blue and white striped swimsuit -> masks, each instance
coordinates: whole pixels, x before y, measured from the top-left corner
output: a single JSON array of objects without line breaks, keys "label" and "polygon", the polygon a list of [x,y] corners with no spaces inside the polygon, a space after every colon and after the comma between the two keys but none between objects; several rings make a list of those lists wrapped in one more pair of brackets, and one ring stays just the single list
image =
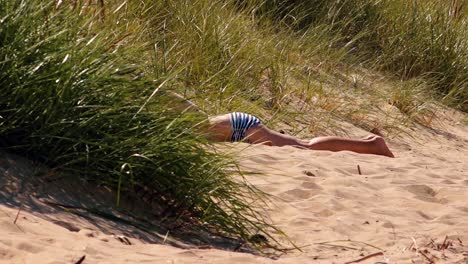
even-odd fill
[{"label": "blue and white striped swimsuit", "polygon": [[232,133],[231,138],[231,142],[236,142],[241,141],[246,137],[246,133],[248,129],[258,126],[261,122],[258,118],[249,114],[244,113],[240,112],[234,112],[229,114],[230,117]]}]

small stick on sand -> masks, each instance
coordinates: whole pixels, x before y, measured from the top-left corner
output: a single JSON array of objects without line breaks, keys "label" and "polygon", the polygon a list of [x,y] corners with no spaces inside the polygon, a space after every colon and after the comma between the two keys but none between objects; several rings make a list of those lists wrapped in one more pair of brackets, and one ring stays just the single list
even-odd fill
[{"label": "small stick on sand", "polygon": [[446,234],[446,236],[442,244],[442,246],[441,244],[439,250],[441,249],[443,250],[448,248],[449,247],[449,243],[451,242],[447,241],[448,240],[448,236]]},{"label": "small stick on sand", "polygon": [[424,259],[425,258],[430,262],[428,263],[432,263],[431,264],[435,262],[424,253],[420,250],[418,250],[418,254],[419,252],[423,257],[424,255]]},{"label": "small stick on sand", "polygon": [[362,175],[360,167],[360,165],[357,165],[357,167],[359,175]]},{"label": "small stick on sand", "polygon": [[[363,244],[365,245],[381,251],[385,251],[383,249],[368,243],[360,241],[350,240],[336,240],[334,241],[329,241],[317,243],[313,243],[315,244],[324,245],[334,245],[330,243],[334,243],[339,242],[350,243],[354,243]],[[335,246],[337,246],[336,244]]]},{"label": "small stick on sand", "polygon": [[413,244],[417,252],[419,252],[419,250],[418,246],[414,237],[411,237],[411,238],[413,242]]},{"label": "small stick on sand", "polygon": [[169,230],[168,230],[163,240],[162,244],[165,244],[169,234]]},{"label": "small stick on sand", "polygon": [[427,247],[430,246],[434,247],[434,242],[435,242],[432,238],[431,241],[423,247]]},{"label": "small stick on sand", "polygon": [[346,246],[342,245],[333,244],[326,242],[322,242],[324,243],[316,243],[316,244],[324,246],[335,247],[342,248],[346,249],[359,250],[359,248]]},{"label": "small stick on sand", "polygon": [[19,217],[22,207],[23,204],[21,203],[16,216],[14,222],[15,226],[16,224],[16,223]]},{"label": "small stick on sand", "polygon": [[75,263],[75,264],[79,264],[83,263],[84,259],[85,261],[86,255],[84,255],[76,262]]},{"label": "small stick on sand", "polygon": [[344,263],[347,264],[357,263],[365,260],[376,256],[384,255],[384,253],[382,252],[376,252],[378,253],[374,253],[363,257],[357,260],[352,261]]}]

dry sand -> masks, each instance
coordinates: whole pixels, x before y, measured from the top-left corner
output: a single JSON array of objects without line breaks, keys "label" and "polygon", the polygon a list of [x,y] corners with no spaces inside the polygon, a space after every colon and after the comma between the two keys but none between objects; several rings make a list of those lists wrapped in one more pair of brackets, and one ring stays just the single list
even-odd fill
[{"label": "dry sand", "polygon": [[[40,191],[24,187],[24,180],[37,172],[29,162],[14,156],[3,154],[0,161],[0,263],[78,263],[84,255],[83,263],[326,263],[344,263],[370,256],[358,263],[430,263],[429,258],[436,263],[468,263],[468,128],[459,116],[450,113],[444,121],[429,129],[417,128],[418,138],[407,137],[388,141],[397,157],[393,159],[371,155],[361,155],[349,152],[310,151],[289,147],[250,146],[242,152],[241,163],[244,169],[263,173],[258,175],[249,176],[249,181],[276,198],[268,211],[272,220],[303,250],[289,253],[275,260],[254,255],[217,249],[182,248],[161,244],[165,237],[149,237],[134,228],[95,217],[72,215],[43,201],[57,201],[61,186],[42,186]],[[95,196],[83,197],[79,204],[101,203],[107,198],[101,200]],[[356,128],[349,133],[354,136],[365,136],[365,132]],[[246,148],[246,144],[237,144],[236,149]],[[20,205],[22,210],[14,224]],[[166,239],[166,244],[171,242],[170,235]],[[63,195],[59,201],[67,202]],[[78,194],[87,190],[75,190]]]}]

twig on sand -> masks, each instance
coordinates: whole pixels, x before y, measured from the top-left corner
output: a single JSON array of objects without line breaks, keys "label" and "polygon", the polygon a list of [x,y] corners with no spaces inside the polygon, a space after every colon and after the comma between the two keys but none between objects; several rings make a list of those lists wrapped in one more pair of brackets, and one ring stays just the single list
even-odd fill
[{"label": "twig on sand", "polygon": [[413,242],[408,249],[411,249],[419,255],[423,257],[431,264],[435,263],[435,259],[439,259],[440,258],[435,255],[430,253],[428,249],[422,249],[425,248],[429,247],[432,249],[439,251],[444,251],[444,250],[449,248],[452,244],[450,240],[448,240],[448,236],[446,236],[442,244],[438,244],[432,239],[431,238],[430,242],[425,245],[421,248],[419,248],[414,237],[410,237],[413,241]]},{"label": "twig on sand", "polygon": [[360,167],[360,165],[357,165],[357,167],[359,175],[362,175]]},{"label": "twig on sand", "polygon": [[131,241],[126,237],[122,235],[118,235],[120,236],[113,236],[122,243],[128,245],[132,245]]},{"label": "twig on sand", "polygon": [[414,237],[411,237],[411,238],[413,242],[414,243],[410,246],[412,247],[414,245],[415,248],[418,253],[419,249],[418,246]]},{"label": "twig on sand", "polygon": [[85,261],[86,255],[84,255],[76,262],[75,263],[75,264],[79,264],[83,263],[84,259]]},{"label": "twig on sand", "polygon": [[448,236],[445,236],[445,238],[442,244],[441,245],[437,245],[436,248],[438,250],[443,250],[447,249],[451,246],[453,246],[453,244],[449,239],[448,241]]},{"label": "twig on sand", "polygon": [[430,262],[428,263],[432,263],[430,264],[434,263],[433,259],[428,257],[423,251],[419,250],[418,249],[418,253],[419,253],[425,258]]},{"label": "twig on sand", "polygon": [[363,257],[359,259],[348,262],[345,262],[345,264],[349,264],[356,263],[366,260],[373,257],[378,256],[384,255],[384,253],[382,252],[376,252],[378,253],[374,253]]},{"label": "twig on sand", "polygon": [[352,247],[340,245],[333,244],[325,242],[321,243],[316,243],[323,246],[336,247],[342,248],[346,249],[359,250],[359,248]]},{"label": "twig on sand", "polygon": [[168,230],[166,233],[166,234],[163,240],[162,244],[165,244],[168,237],[170,231]]},{"label": "twig on sand", "polygon": [[[346,240],[342,240],[328,241],[317,243],[314,244],[325,245],[334,245],[330,243],[342,242],[353,243],[363,244],[365,245],[381,251],[383,252],[386,250],[383,250],[383,249],[370,244],[365,242],[359,241],[349,240],[350,239]],[[339,246],[338,244],[337,246]]]},{"label": "twig on sand", "polygon": [[13,223],[16,225],[16,223],[19,217],[23,204],[21,203],[18,210],[17,214]]}]

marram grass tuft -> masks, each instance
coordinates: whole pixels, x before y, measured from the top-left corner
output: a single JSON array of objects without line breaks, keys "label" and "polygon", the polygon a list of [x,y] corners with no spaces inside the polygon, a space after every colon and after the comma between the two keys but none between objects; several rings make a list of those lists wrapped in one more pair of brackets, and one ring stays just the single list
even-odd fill
[{"label": "marram grass tuft", "polygon": [[121,192],[130,192],[138,188],[148,188],[158,199],[161,204],[175,208],[180,212],[190,212],[191,217],[212,230],[246,241],[259,234],[269,237],[268,244],[280,250],[273,234],[283,233],[268,222],[259,209],[266,198],[264,194],[246,182],[232,160],[213,151],[197,124],[201,121],[200,117],[179,113],[161,93],[155,93],[155,88],[168,89],[174,74],[163,72],[155,79],[148,77],[151,67],[142,54],[150,54],[149,44],[144,42],[145,23],[124,23],[136,17],[111,15],[104,17],[103,12],[93,12],[92,7],[66,4],[57,5],[57,1],[16,1],[0,0],[0,118],[0,145],[1,149],[22,155],[67,173],[101,184],[105,184]]}]

